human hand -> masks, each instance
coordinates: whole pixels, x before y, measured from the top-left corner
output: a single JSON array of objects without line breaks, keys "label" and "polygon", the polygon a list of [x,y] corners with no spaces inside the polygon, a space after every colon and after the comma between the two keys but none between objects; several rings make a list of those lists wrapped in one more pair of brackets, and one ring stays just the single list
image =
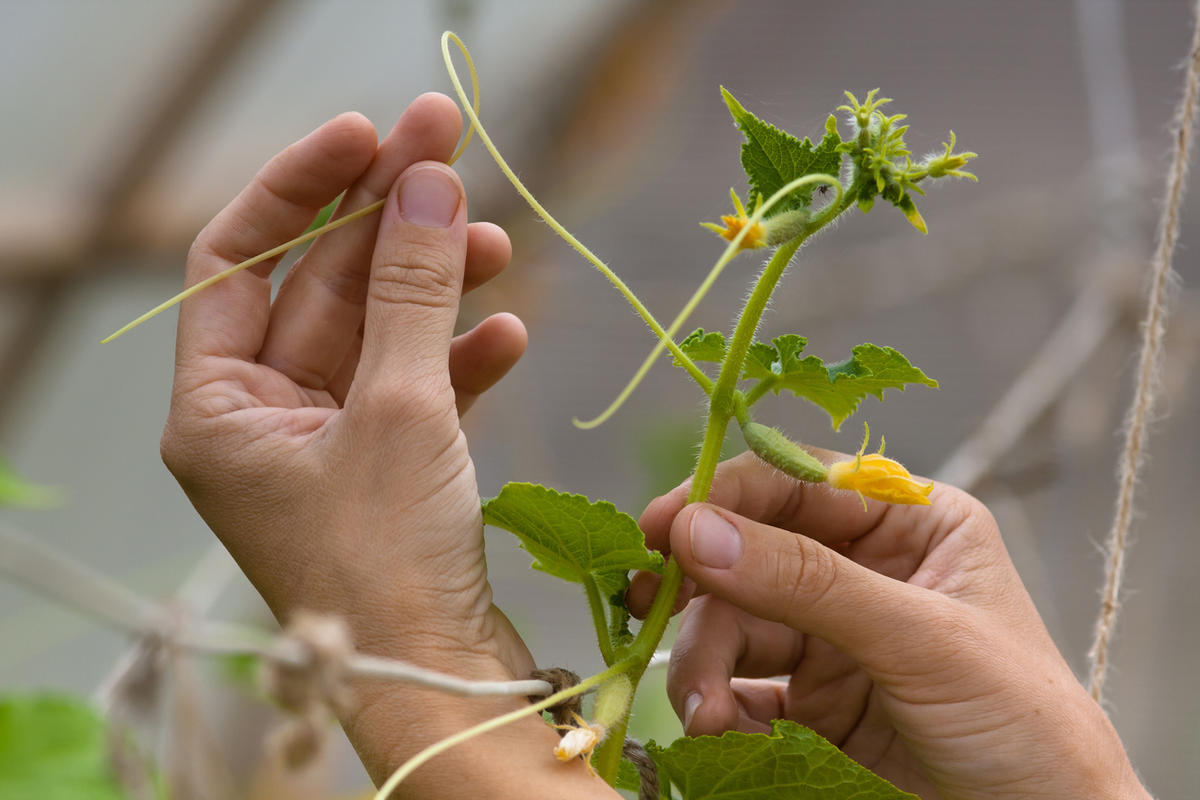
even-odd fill
[{"label": "human hand", "polygon": [[[271,303],[270,262],[233,276],[185,301],[181,308],[171,409],[162,440],[162,457],[195,505],[282,622],[299,609],[334,613],[348,621],[358,649],[475,679],[525,678],[535,664],[505,616],[492,605],[484,558],[480,499],[459,415],[519,359],[527,338],[517,318],[500,313],[454,339],[460,295],[499,273],[511,257],[508,238],[497,226],[467,222],[462,185],[445,163],[458,139],[461,121],[454,103],[439,94],[418,97],[378,147],[373,126],[360,115],[342,114],[273,158],[245,190],[200,233],[188,257],[189,285],[299,234],[322,207],[346,189],[339,214],[388,198],[375,223],[356,222],[320,237],[294,267]],[[422,745],[524,703],[523,698],[461,699],[404,687],[358,687],[361,711],[345,723],[369,769],[379,778]],[[407,787],[417,793],[451,783],[466,796],[486,790],[472,779],[498,779],[529,768],[530,751],[553,769],[554,732],[533,718],[493,737],[487,756],[473,758],[474,771],[449,758],[423,769]],[[554,775],[589,781],[581,767]]]},{"label": "human hand", "polygon": [[[866,513],[856,496],[790,480],[748,453],[720,465],[708,504],[686,505],[687,483],[651,503],[640,520],[649,545],[673,553],[698,595],[688,603],[672,653],[667,691],[689,735],[718,734],[724,731],[768,732],[771,719],[784,718],[806,724],[897,786],[927,798],[1147,798],[1108,719],[1075,678],[1050,637],[1008,557],[994,521],[984,506],[965,493],[939,483],[931,493],[932,507],[872,504]],[[630,588],[630,606],[643,613],[649,608],[658,578],[640,573]],[[763,679],[786,674],[787,683]],[[828,463],[834,454],[816,453]]]}]

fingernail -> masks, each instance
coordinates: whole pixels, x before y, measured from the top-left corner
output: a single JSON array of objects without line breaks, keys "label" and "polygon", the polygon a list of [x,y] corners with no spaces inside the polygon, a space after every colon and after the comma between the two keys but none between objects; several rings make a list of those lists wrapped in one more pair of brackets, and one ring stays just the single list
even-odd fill
[{"label": "fingernail", "polygon": [[685,732],[690,729],[693,717],[696,711],[703,702],[703,696],[699,692],[695,692],[688,695],[685,701],[683,727]]},{"label": "fingernail", "polygon": [[407,175],[399,187],[398,198],[401,215],[407,222],[426,227],[448,227],[456,216],[461,200],[461,195],[458,184],[442,168],[430,166],[421,168]]},{"label": "fingernail", "polygon": [[712,568],[723,569],[731,567],[739,558],[743,550],[743,542],[739,531],[724,518],[716,513],[707,509],[701,509],[692,518],[690,529],[690,541],[693,557],[701,564]]}]

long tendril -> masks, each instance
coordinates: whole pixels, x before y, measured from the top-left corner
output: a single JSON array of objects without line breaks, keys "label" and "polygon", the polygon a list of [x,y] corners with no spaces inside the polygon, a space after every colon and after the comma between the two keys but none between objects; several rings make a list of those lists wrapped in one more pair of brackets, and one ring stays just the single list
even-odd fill
[{"label": "long tendril", "polygon": [[458,36],[449,30],[442,34],[441,44],[444,61],[450,79],[458,95],[463,108],[480,140],[504,175],[537,215],[558,235],[598,270],[612,284],[660,340],[659,353],[664,346],[707,393],[711,391],[712,381],[673,341],[673,335],[666,331],[628,286],[607,265],[551,215],[524,185],[504,159],[482,125],[476,109],[469,105],[465,90],[454,66],[449,43],[454,43],[471,67],[472,77],[475,73],[469,50]]},{"label": "long tendril", "polygon": [[495,717],[439,741],[421,751],[395,770],[374,796],[374,800],[387,800],[399,784],[420,766],[438,754],[475,737],[556,705],[573,696],[581,694],[615,676],[626,673],[633,665],[632,660],[625,660],[570,687],[534,703],[503,715]]},{"label": "long tendril", "polygon": [[662,353],[664,341],[671,341],[709,291],[725,267],[738,253],[743,236],[757,224],[770,209],[795,190],[808,184],[826,184],[835,188],[837,195],[824,214],[811,223],[810,228],[819,228],[828,221],[828,216],[837,210],[841,203],[843,191],[840,181],[830,175],[806,175],[787,184],[775,193],[752,214],[737,235],[727,246],[704,280],[667,329],[665,339],[661,339],[626,385],[608,407],[599,416],[587,421],[574,420],[575,426],[586,429],[595,428],[609,419],[623,404],[636,388]]},{"label": "long tendril", "polygon": [[[382,209],[386,201],[384,198],[329,222],[271,249],[238,263],[191,286],[139,316],[103,339],[100,343],[108,343],[195,294],[237,273],[263,262],[280,256],[297,246],[313,241],[322,235],[355,220],[368,216]],[[480,94],[478,78],[474,63],[467,57],[472,83],[471,109],[477,119],[480,103]],[[474,124],[466,129],[452,156],[445,162],[452,166],[461,156],[474,135]]]}]

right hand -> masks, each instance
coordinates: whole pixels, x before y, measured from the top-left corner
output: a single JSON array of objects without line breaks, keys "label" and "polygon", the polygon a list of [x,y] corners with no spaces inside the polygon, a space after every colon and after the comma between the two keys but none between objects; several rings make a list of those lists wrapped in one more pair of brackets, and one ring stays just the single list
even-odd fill
[{"label": "right hand", "polygon": [[[688,604],[672,653],[667,692],[689,735],[718,734],[724,731],[768,732],[770,719],[790,719],[809,726],[897,786],[927,798],[1147,798],[1106,715],[1075,678],[1052,641],[1007,554],[992,516],[975,498],[953,487],[937,484],[930,507],[872,504],[866,513],[856,496],[794,481],[747,453],[719,466],[708,504],[686,505],[687,483],[651,503],[640,520],[650,546],[673,554],[699,595]],[[648,610],[658,578],[643,573],[636,577],[628,598],[635,613]],[[786,674],[786,684],[762,679]],[[835,454],[817,453],[827,463]]]}]

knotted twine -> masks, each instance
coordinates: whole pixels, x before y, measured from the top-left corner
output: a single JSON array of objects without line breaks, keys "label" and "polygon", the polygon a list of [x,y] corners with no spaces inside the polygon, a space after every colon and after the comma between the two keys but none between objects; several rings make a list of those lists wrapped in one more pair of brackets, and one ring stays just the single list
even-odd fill
[{"label": "knotted twine", "polygon": [[[638,772],[640,780],[639,800],[657,800],[660,796],[659,779],[656,765],[642,744],[632,737],[626,737],[622,748],[622,757],[634,765]],[[529,676],[534,679],[545,681],[551,685],[553,694],[576,685],[581,681],[578,674],[564,668],[553,667],[534,670]],[[572,725],[575,715],[581,715],[582,703],[582,695],[575,695],[554,706],[548,708],[556,725],[564,726]],[[560,728],[559,733],[562,737],[568,731]],[[535,702],[541,698],[531,696],[530,701]]]},{"label": "knotted twine", "polygon": [[311,762],[323,745],[326,733],[339,715],[344,715],[352,709],[353,703],[347,680],[349,659],[354,653],[352,638],[345,623],[339,618],[298,611],[285,629],[285,635],[300,645],[305,656],[299,665],[285,664],[272,659],[263,661],[261,680],[264,692],[293,716],[273,731],[268,740],[268,751],[279,755],[288,768],[297,769]]}]

